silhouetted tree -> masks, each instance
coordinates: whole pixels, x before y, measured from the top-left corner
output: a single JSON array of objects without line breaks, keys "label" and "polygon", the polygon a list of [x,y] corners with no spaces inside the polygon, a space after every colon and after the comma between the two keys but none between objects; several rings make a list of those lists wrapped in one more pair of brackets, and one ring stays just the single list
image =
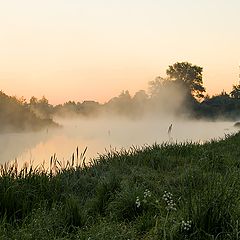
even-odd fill
[{"label": "silhouetted tree", "polygon": [[25,98],[10,97],[1,91],[0,92],[0,132],[3,131],[15,131],[32,130],[36,130],[49,126],[58,126],[50,119],[41,119],[34,114],[31,110],[26,102]]},{"label": "silhouetted tree", "polygon": [[223,90],[220,94],[213,96],[210,98],[206,99],[201,103],[197,113],[198,116],[203,117],[215,119],[221,118],[228,119],[238,119],[240,114],[239,110],[240,106],[239,101],[229,96],[230,95]]},{"label": "silhouetted tree", "polygon": [[205,88],[203,87],[202,74],[202,67],[197,66],[187,62],[180,62],[182,63],[177,62],[168,68],[166,72],[170,80],[180,81],[184,82],[191,92],[191,93],[195,98],[199,99],[204,97],[203,93],[205,92]]},{"label": "silhouetted tree", "polygon": [[53,106],[50,104],[49,103],[45,96],[42,97],[42,98],[38,100],[36,97],[31,97],[29,104],[31,111],[33,112],[39,117],[43,119],[47,119],[51,118],[51,117],[53,113]]},{"label": "silhouetted tree", "polygon": [[240,85],[233,85],[233,88],[231,92],[230,91],[230,96],[235,99],[240,99]]},{"label": "silhouetted tree", "polygon": [[32,96],[29,103],[30,103],[31,106],[36,106],[38,102],[38,99],[36,97]]}]

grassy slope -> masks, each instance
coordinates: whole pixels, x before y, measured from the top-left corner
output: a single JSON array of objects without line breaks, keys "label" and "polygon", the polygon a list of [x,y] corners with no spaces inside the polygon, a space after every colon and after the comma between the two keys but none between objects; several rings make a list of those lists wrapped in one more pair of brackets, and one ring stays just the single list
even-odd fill
[{"label": "grassy slope", "polygon": [[[239,232],[240,202],[240,169],[240,133],[223,141],[213,142],[203,145],[193,144],[154,146],[147,147],[143,149],[133,149],[127,152],[115,153],[100,157],[91,167],[82,169],[69,167],[56,175],[52,176],[41,171],[25,170],[18,174],[17,180],[14,168],[7,173],[2,169],[4,176],[0,178],[0,211],[1,215],[0,234],[0,239],[155,239],[238,239]],[[190,226],[184,225],[182,221],[186,222],[191,221]],[[136,204],[137,197],[139,198],[140,206]],[[170,192],[172,196],[165,192]]]}]

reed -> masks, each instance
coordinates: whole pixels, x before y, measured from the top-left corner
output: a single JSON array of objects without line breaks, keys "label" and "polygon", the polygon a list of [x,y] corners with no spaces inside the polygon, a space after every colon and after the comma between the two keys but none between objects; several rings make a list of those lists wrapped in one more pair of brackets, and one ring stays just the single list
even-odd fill
[{"label": "reed", "polygon": [[128,150],[106,152],[86,164],[86,147],[80,154],[78,146],[67,162],[59,161],[55,153],[50,159],[48,164],[44,162],[37,167],[32,163],[26,163],[20,169],[17,160],[11,163],[5,163],[0,166],[0,239],[181,239],[213,239],[217,240],[230,239],[239,239],[240,197],[239,147],[240,133],[232,136],[226,136],[226,139],[204,143],[169,143],[140,147],[133,147]]}]

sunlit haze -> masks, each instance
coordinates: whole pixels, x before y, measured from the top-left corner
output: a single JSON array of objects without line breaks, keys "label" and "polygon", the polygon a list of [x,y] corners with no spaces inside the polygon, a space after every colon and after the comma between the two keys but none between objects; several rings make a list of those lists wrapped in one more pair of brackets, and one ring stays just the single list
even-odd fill
[{"label": "sunlit haze", "polygon": [[132,94],[141,89],[147,89],[149,81],[160,75],[165,77],[165,71],[168,66],[178,61],[187,61],[203,67],[204,85],[208,93],[212,95],[220,92],[224,89],[229,92],[238,79],[240,52],[240,34],[239,27],[240,17],[239,13],[240,7],[240,0],[204,0],[200,1],[180,0],[124,0],[120,1],[112,0],[44,0],[40,1],[26,0],[0,0],[0,89],[10,95],[24,96],[28,99],[32,96],[40,97],[44,95],[54,104],[61,103],[70,100],[80,101],[87,100],[93,100],[104,102],[117,95],[123,90],[128,90]]}]

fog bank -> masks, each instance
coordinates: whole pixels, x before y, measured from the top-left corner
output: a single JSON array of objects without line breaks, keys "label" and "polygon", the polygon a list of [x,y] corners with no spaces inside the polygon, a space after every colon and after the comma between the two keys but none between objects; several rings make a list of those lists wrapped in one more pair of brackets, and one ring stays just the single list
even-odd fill
[{"label": "fog bank", "polygon": [[[108,118],[63,120],[57,119],[63,126],[63,128],[57,129],[50,129],[35,133],[0,134],[0,155],[1,163],[17,158],[20,165],[26,161],[28,162],[32,161],[36,166],[44,161],[48,163],[51,157],[55,152],[60,161],[66,161],[71,159],[72,154],[78,146],[80,153],[88,146],[86,155],[87,159],[94,158],[103,153],[112,149],[120,150],[122,148],[128,148],[132,146],[137,146],[150,145],[154,143],[173,142],[195,141],[202,142],[212,139],[224,138],[225,134],[230,134],[237,131],[233,126],[233,122],[219,122],[195,121],[167,118],[154,118],[146,117],[139,120],[130,120],[125,118],[109,117]],[[171,134],[169,136],[168,131],[170,124],[172,124]]]}]

